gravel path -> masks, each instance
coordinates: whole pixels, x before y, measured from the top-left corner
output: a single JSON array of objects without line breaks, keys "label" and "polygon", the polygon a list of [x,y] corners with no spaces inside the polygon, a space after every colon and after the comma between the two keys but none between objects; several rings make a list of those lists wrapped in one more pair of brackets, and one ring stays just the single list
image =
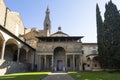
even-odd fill
[{"label": "gravel path", "polygon": [[50,74],[44,78],[40,80],[74,80],[71,76],[66,73],[52,73]]}]

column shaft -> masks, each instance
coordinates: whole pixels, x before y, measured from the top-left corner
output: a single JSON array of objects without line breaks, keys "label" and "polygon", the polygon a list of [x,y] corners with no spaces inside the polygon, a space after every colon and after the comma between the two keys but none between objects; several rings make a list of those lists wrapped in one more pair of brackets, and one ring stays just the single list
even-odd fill
[{"label": "column shaft", "polygon": [[[32,70],[36,69],[35,68],[35,51],[33,51],[32,54],[33,58],[32,59]],[[27,53],[27,58],[28,58],[28,51]],[[27,59],[27,60],[28,60],[28,59]]]},{"label": "column shaft", "polygon": [[7,42],[3,41],[2,52],[1,59],[3,60],[4,59],[5,49],[5,43]]},{"label": "column shaft", "polygon": [[81,55],[80,57],[81,67],[80,69],[82,72],[83,68],[82,69],[83,65],[82,67],[83,63],[83,60]]},{"label": "column shaft", "polygon": [[47,66],[46,65],[46,55],[44,55],[45,62],[44,64],[44,68],[45,70]]},{"label": "column shaft", "polygon": [[54,59],[52,54],[52,71],[54,71]]},{"label": "column shaft", "polygon": [[38,69],[40,72],[41,68],[41,64],[42,66],[41,60],[41,56],[42,55],[38,56]]},{"label": "column shaft", "polygon": [[75,72],[75,55],[73,55],[73,69]]},{"label": "column shaft", "polygon": [[91,65],[90,63],[91,69],[92,71],[93,69],[93,63],[91,58]]},{"label": "column shaft", "polygon": [[28,63],[28,51],[26,51],[26,60]]},{"label": "column shaft", "polygon": [[67,60],[67,54],[66,57],[66,72],[67,70],[67,66],[68,68],[67,63],[68,65]]},{"label": "column shaft", "polygon": [[20,57],[19,59],[20,55],[20,48],[18,48],[17,60],[18,63],[19,61]]}]

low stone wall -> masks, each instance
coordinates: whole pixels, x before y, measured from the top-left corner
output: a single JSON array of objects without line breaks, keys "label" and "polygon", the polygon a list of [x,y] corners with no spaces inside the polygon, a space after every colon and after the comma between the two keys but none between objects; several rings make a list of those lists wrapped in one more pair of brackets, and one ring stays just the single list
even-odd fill
[{"label": "low stone wall", "polygon": [[30,71],[31,67],[31,65],[30,64],[22,63],[18,62],[20,63],[11,61],[0,60],[0,75],[8,74],[13,73],[23,72]]}]

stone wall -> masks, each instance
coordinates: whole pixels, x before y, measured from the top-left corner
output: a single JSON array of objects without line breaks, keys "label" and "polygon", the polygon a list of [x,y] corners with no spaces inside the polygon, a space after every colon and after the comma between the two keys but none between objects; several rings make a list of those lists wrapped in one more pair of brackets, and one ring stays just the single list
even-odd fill
[{"label": "stone wall", "polygon": [[6,4],[5,6],[4,0],[0,0],[0,25],[4,26],[5,17],[6,9]]},{"label": "stone wall", "polygon": [[[87,62],[86,58],[87,60],[86,56],[90,54],[93,54],[93,51],[97,51],[98,48],[97,43],[92,43],[94,44],[90,43],[84,43],[82,44],[83,48],[82,49],[84,52],[83,58],[84,62]],[[96,52],[96,54],[97,54],[97,53]]]},{"label": "stone wall", "polygon": [[[83,58],[83,63],[85,63],[85,65],[84,66],[86,71],[100,71],[101,69],[100,65],[98,61],[94,59],[97,55],[98,53],[97,49],[98,49],[97,43],[84,43],[82,44],[83,48],[84,49],[82,49],[84,53]],[[96,54],[96,55],[95,56],[95,54]]]},{"label": "stone wall", "polygon": [[53,53],[55,48],[60,47],[64,48],[66,52],[73,52],[71,53],[76,52],[81,52],[82,48],[82,47],[81,43],[75,42],[41,42],[37,44],[39,45],[38,46],[37,51],[40,52],[50,52],[51,53],[52,52]]},{"label": "stone wall", "polygon": [[11,61],[0,60],[0,76],[6,74],[15,73],[19,72],[23,72],[30,71],[31,67],[31,65],[29,64],[19,63]]},{"label": "stone wall", "polygon": [[47,36],[47,31],[45,30],[39,30],[39,36]]},{"label": "stone wall", "polygon": [[24,33],[24,26],[19,14],[20,13],[14,12],[7,10],[7,15],[6,24],[5,28],[9,30],[11,32],[17,36],[25,34]]},{"label": "stone wall", "polygon": [[11,11],[9,8],[8,9],[4,2],[4,0],[0,0],[0,25],[1,25],[17,36],[25,34],[24,33],[24,25],[21,18],[19,13]]}]

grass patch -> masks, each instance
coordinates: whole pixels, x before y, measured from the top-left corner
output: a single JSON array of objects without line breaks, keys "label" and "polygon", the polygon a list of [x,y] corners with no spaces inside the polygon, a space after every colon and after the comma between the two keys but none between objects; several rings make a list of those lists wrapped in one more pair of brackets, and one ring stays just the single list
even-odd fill
[{"label": "grass patch", "polygon": [[72,76],[75,80],[120,80],[120,73],[114,72],[116,73],[102,72],[68,72],[68,74]]},{"label": "grass patch", "polygon": [[10,74],[2,76],[0,76],[0,80],[40,80],[40,78],[42,78],[51,73],[49,72],[28,72],[24,73],[20,73]]}]

